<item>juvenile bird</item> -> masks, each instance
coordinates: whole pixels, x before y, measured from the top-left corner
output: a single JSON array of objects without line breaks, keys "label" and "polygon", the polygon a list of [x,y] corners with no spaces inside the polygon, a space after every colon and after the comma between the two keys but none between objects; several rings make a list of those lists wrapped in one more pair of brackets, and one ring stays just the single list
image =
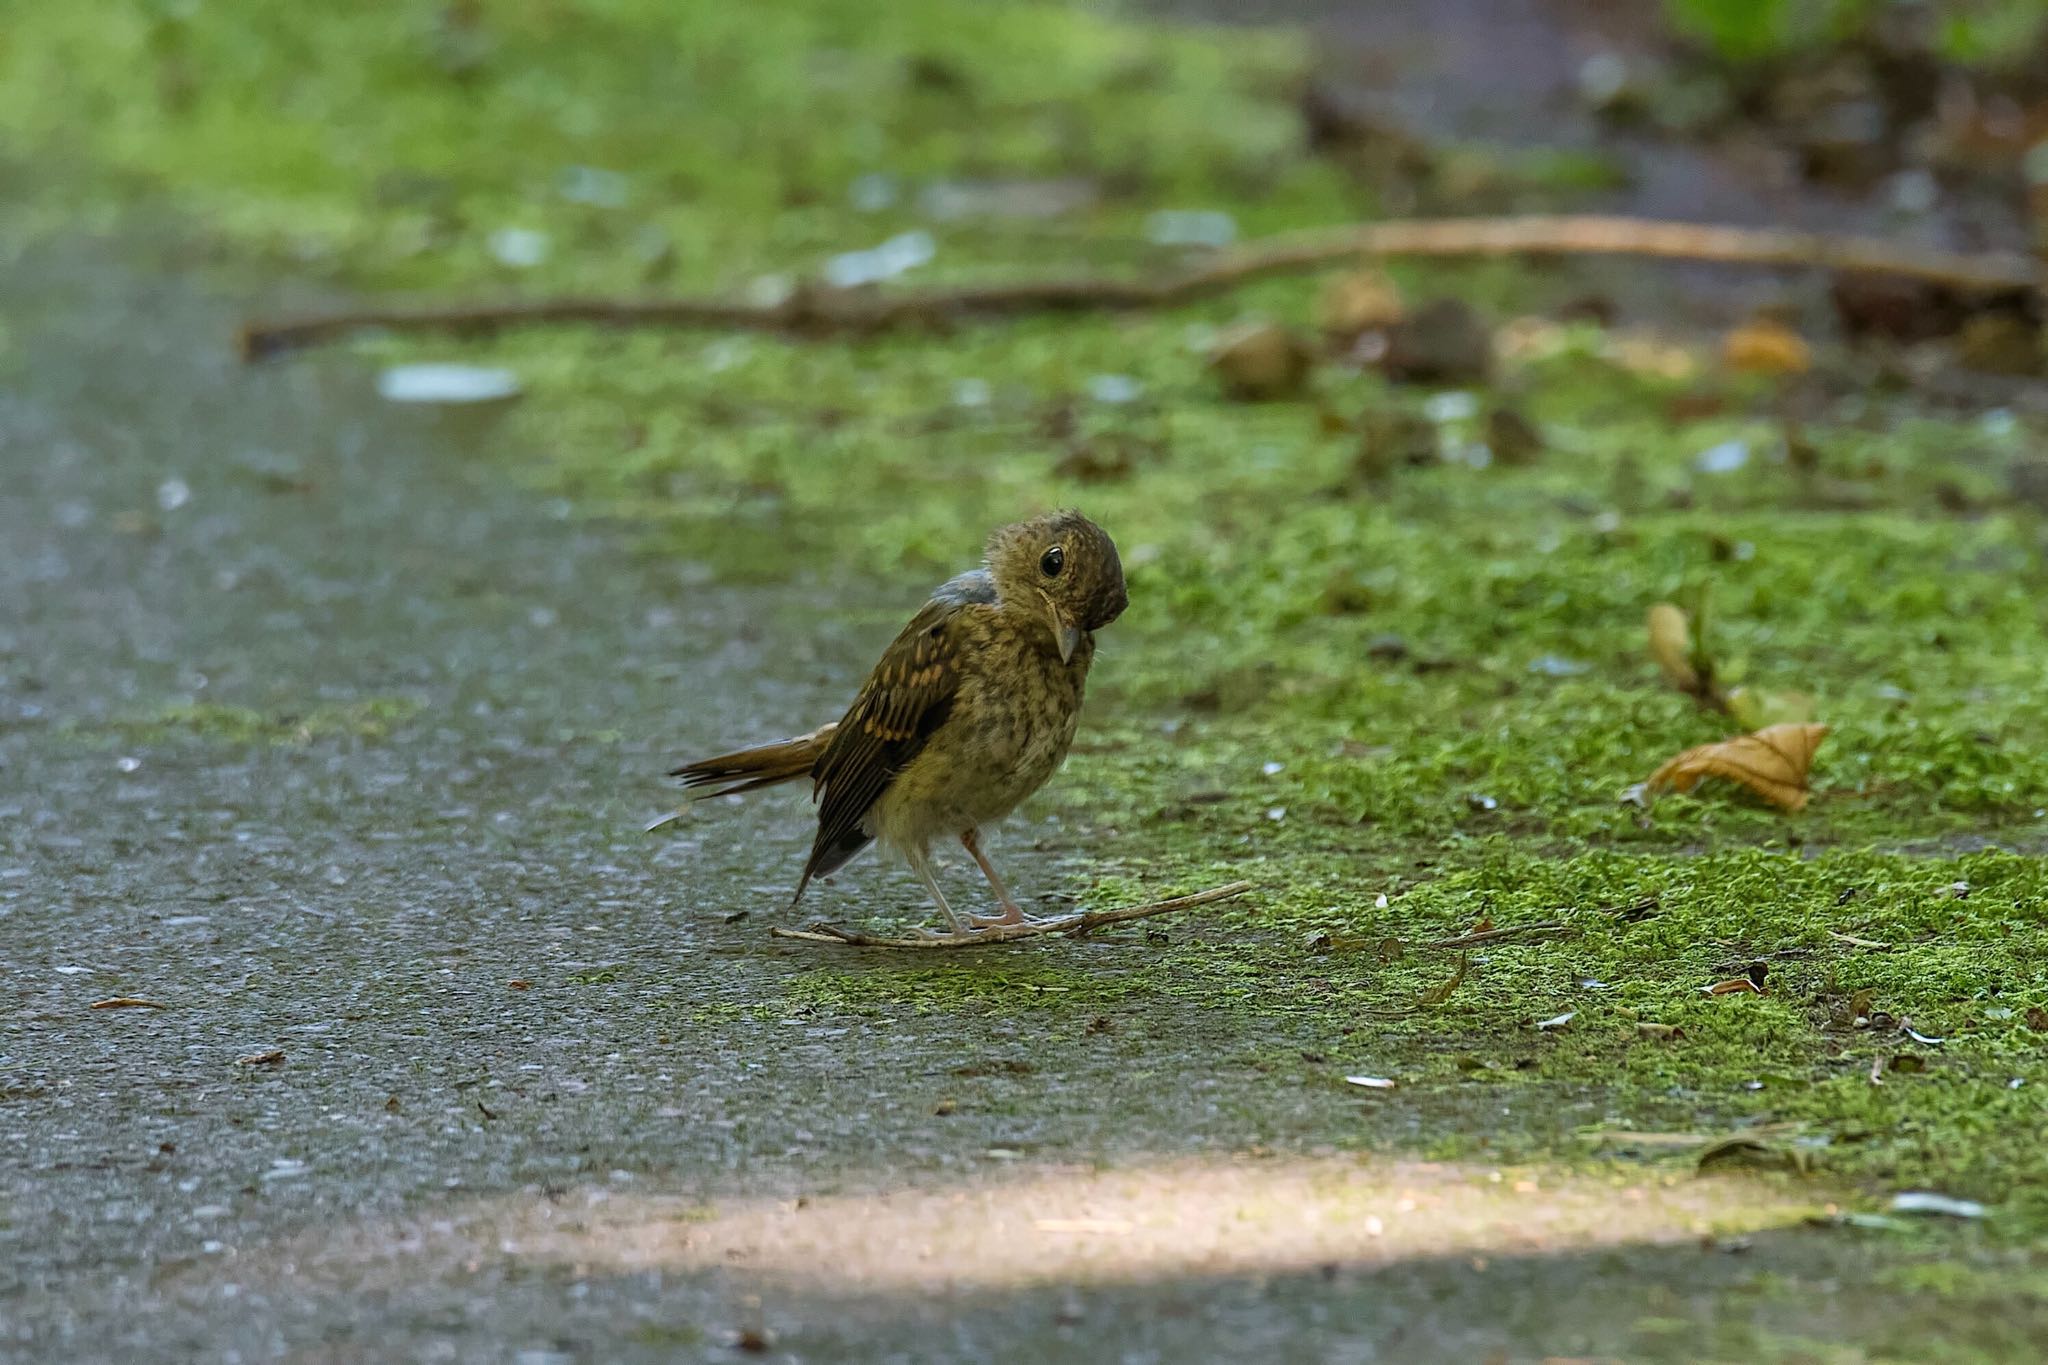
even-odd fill
[{"label": "juvenile bird", "polygon": [[[819,814],[817,834],[791,904],[796,905],[812,878],[830,875],[877,838],[903,854],[959,938],[985,927],[1027,921],[979,844],[979,831],[1007,816],[1057,770],[1070,750],[1094,649],[1093,632],[1115,621],[1128,604],[1121,562],[1111,537],[1078,511],[1054,512],[998,529],[987,541],[984,565],[945,582],[889,646],[842,718],[804,736],[684,764],[671,772],[706,798],[810,777]],[[1002,909],[994,916],[956,915],[937,883],[930,855],[933,840],[956,838],[981,867]]]}]

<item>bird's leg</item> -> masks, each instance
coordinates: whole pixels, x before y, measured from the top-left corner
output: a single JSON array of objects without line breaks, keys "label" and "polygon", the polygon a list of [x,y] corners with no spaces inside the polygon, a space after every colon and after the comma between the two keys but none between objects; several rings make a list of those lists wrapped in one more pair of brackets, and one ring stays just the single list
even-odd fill
[{"label": "bird's leg", "polygon": [[959,835],[963,846],[973,857],[987,878],[1003,908],[1001,914],[994,916],[968,916],[969,923],[977,927],[990,927],[1037,922],[1036,918],[1025,913],[1014,901],[992,864],[979,845],[977,829],[970,827]]},{"label": "bird's leg", "polygon": [[927,851],[921,848],[906,849],[906,856],[912,868],[950,924],[952,937],[971,937],[972,930],[951,907],[937,882]]}]

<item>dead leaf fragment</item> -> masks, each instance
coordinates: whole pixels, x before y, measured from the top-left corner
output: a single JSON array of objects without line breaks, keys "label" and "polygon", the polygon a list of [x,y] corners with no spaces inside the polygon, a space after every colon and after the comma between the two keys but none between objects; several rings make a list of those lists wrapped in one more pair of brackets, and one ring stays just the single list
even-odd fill
[{"label": "dead leaf fragment", "polygon": [[1385,350],[1379,357],[1380,368],[1394,382],[1448,385],[1484,382],[1493,364],[1493,339],[1490,329],[1471,306],[1458,298],[1446,297],[1427,302],[1388,331]]},{"label": "dead leaf fragment", "polygon": [[1694,645],[1689,619],[1683,610],[1672,603],[1662,602],[1651,606],[1648,616],[1649,651],[1666,679],[1675,689],[1693,695],[1701,695],[1702,679],[1693,664]]},{"label": "dead leaf fragment", "polygon": [[1320,329],[1332,346],[1349,347],[1363,334],[1385,330],[1401,321],[1406,311],[1399,289],[1393,281],[1381,271],[1368,269],[1350,272],[1331,279],[1321,291],[1317,310]]},{"label": "dead leaf fragment", "polygon": [[1313,365],[1313,354],[1308,345],[1291,331],[1272,323],[1248,323],[1224,333],[1210,354],[1209,367],[1219,378],[1230,397],[1243,401],[1269,401],[1294,397],[1305,387]]},{"label": "dead leaf fragment", "polygon": [[1577,1011],[1569,1011],[1537,1022],[1534,1027],[1539,1031],[1552,1031],[1563,1028],[1575,1019]]},{"label": "dead leaf fragment", "polygon": [[1813,349],[1804,338],[1783,323],[1766,318],[1758,318],[1739,327],[1721,339],[1721,363],[1737,373],[1777,376],[1804,374],[1813,367]]},{"label": "dead leaf fragment", "polygon": [[162,1010],[169,1008],[165,1004],[148,999],[133,997],[113,997],[92,1002],[88,1008],[95,1010],[138,1008]]},{"label": "dead leaf fragment", "polygon": [[1636,1031],[1640,1036],[1662,1041],[1675,1041],[1685,1036],[1682,1026],[1651,1022],[1637,1022]]},{"label": "dead leaf fragment", "polygon": [[1876,952],[1889,952],[1892,946],[1888,943],[1827,930],[1829,937],[1843,944]]},{"label": "dead leaf fragment", "polygon": [[2048,1009],[2036,1006],[2028,1009],[2023,1017],[2026,1024],[2031,1030],[2042,1032],[2048,1032]]},{"label": "dead leaf fragment", "polygon": [[1802,810],[1808,802],[1808,774],[1815,751],[1830,728],[1823,724],[1787,724],[1770,726],[1756,732],[1686,750],[1661,765],[1643,785],[1651,795],[1662,789],[1688,793],[1705,776],[1737,781],[1761,797],[1788,811]]},{"label": "dead leaf fragment", "polygon": [[1451,996],[1466,977],[1469,964],[1469,955],[1461,952],[1457,967],[1451,976],[1444,982],[1422,993],[1418,998],[1417,1003],[1422,1006],[1433,1006],[1442,1004]]},{"label": "dead leaf fragment", "polygon": [[1723,980],[1702,988],[1702,993],[1714,996],[1734,994],[1764,994],[1762,988],[1747,975]]},{"label": "dead leaf fragment", "polygon": [[1393,1079],[1366,1075],[1349,1075],[1344,1078],[1347,1084],[1367,1089],[1390,1090],[1396,1088],[1397,1084]]},{"label": "dead leaf fragment", "polygon": [[1957,357],[1969,368],[1987,373],[2024,376],[2039,373],[2044,358],[2039,326],[2023,318],[2000,312],[1979,314],[1966,322],[1956,340]]},{"label": "dead leaf fragment", "polygon": [[247,1066],[279,1066],[285,1061],[286,1053],[279,1048],[243,1056],[237,1059],[237,1064]]}]

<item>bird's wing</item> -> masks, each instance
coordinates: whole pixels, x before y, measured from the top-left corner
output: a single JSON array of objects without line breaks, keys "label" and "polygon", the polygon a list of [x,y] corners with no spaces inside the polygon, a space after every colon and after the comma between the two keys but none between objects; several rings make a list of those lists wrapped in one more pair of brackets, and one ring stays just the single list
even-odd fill
[{"label": "bird's wing", "polygon": [[813,877],[829,874],[870,842],[862,824],[870,809],[949,715],[961,681],[963,614],[993,597],[992,590],[984,598],[977,583],[965,591],[941,591],[901,632],[882,657],[829,740],[813,771],[820,808],[818,832],[796,896]]}]

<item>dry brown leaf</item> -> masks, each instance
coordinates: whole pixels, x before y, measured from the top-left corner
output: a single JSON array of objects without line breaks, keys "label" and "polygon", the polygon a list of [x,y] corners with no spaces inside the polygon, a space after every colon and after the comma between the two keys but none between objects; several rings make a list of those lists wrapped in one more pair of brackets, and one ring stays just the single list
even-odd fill
[{"label": "dry brown leaf", "polygon": [[1422,1006],[1433,1006],[1442,1004],[1450,997],[1466,977],[1469,964],[1469,955],[1461,953],[1454,973],[1444,982],[1422,993],[1418,998],[1417,1003]]},{"label": "dry brown leaf", "polygon": [[1612,331],[1602,349],[1603,358],[1624,369],[1639,374],[1677,381],[1689,379],[1700,367],[1692,351],[1682,344],[1669,341],[1652,332],[1642,331]]},{"label": "dry brown leaf", "polygon": [[1311,953],[1326,954],[1351,951],[1362,947],[1377,946],[1381,941],[1360,936],[1342,935],[1326,929],[1310,932],[1304,939],[1304,945]]},{"label": "dry brown leaf", "polygon": [[165,1004],[151,1000],[133,997],[112,997],[92,1002],[88,1008],[95,1010],[138,1008],[162,1010],[169,1008]]},{"label": "dry brown leaf", "polygon": [[1365,333],[1384,330],[1401,321],[1406,311],[1399,289],[1382,271],[1367,269],[1338,276],[1329,281],[1320,294],[1317,311],[1320,329],[1334,344],[1349,345]]},{"label": "dry brown leaf", "polygon": [[1763,994],[1762,988],[1747,975],[1723,980],[1712,985],[1701,988],[1704,993],[1715,996],[1740,993]]},{"label": "dry brown leaf", "polygon": [[1798,334],[1783,324],[1769,319],[1757,319],[1731,330],[1724,339],[1722,349],[1723,363],[1735,372],[1774,376],[1789,376],[1806,373],[1812,366],[1811,347]]},{"label": "dry brown leaf", "polygon": [[286,1055],[280,1048],[243,1056],[237,1059],[238,1065],[253,1066],[269,1066],[280,1065],[285,1061]]},{"label": "dry brown leaf", "polygon": [[1314,354],[1310,347],[1290,330],[1271,323],[1255,322],[1234,327],[1219,338],[1209,357],[1209,369],[1218,376],[1230,397],[1243,401],[1270,401],[1295,397],[1306,385],[1314,365]]},{"label": "dry brown leaf", "polygon": [[1683,609],[1664,601],[1651,607],[1647,622],[1651,655],[1668,681],[1675,689],[1694,695],[1700,694],[1702,682],[1691,661],[1694,648],[1689,619]]},{"label": "dry brown leaf", "polygon": [[1643,785],[1651,795],[1663,788],[1687,793],[1704,777],[1717,777],[1741,783],[1759,796],[1784,809],[1797,812],[1808,803],[1808,775],[1814,753],[1830,728],[1823,724],[1783,724],[1684,751],[1661,765]]}]

